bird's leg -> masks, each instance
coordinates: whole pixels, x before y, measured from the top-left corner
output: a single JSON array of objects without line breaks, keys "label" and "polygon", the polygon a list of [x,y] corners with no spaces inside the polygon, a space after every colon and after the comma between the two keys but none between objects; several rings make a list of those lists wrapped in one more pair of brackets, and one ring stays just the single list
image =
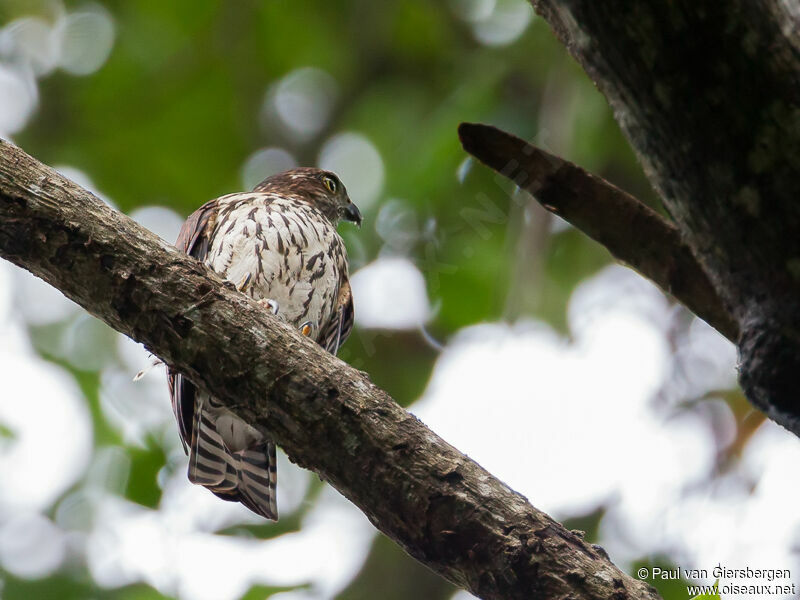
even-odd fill
[{"label": "bird's leg", "polygon": [[276,300],[270,299],[261,299],[256,302],[263,307],[267,308],[273,315],[277,315],[279,311],[279,306]]},{"label": "bird's leg", "polygon": [[308,337],[312,332],[312,325],[310,321],[307,321],[302,324],[301,325],[299,329],[302,335]]}]

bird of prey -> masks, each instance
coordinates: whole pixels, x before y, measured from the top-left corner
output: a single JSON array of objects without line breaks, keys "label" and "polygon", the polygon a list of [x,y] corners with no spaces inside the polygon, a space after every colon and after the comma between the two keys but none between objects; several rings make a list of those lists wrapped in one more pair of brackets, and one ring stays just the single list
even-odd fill
[{"label": "bird of prey", "polygon": [[[361,214],[349,198],[344,186],[334,173],[314,168],[298,168],[269,177],[256,186],[252,192],[229,194],[208,202],[187,218],[175,245],[182,251],[196,258],[281,319],[335,354],[352,330],[354,314],[345,246],[335,227],[341,219],[361,224]],[[268,519],[277,520],[275,445],[268,433],[244,421],[225,408],[222,403],[199,390],[180,373],[168,369],[168,381],[173,408],[183,445],[189,456],[188,476],[191,482],[205,487],[224,500],[240,502],[254,512]]]}]

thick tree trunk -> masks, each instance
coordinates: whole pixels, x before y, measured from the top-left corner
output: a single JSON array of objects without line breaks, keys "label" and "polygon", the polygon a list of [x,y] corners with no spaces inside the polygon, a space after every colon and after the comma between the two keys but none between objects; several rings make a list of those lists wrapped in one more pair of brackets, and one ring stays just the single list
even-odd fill
[{"label": "thick tree trunk", "polygon": [[634,580],[614,567],[601,548],[587,544],[433,433],[358,372],[280,322],[247,297],[229,288],[202,264],[185,255],[10,144],[0,141],[0,255],[36,274],[114,328],[140,342],[242,416],[267,428],[293,461],[318,473],[358,506],[376,526],[429,568],[484,599],[656,599],[657,593],[645,583]]},{"label": "thick tree trunk", "polygon": [[749,399],[772,418],[796,434],[800,434],[800,399],[795,378],[800,371],[800,34],[800,3],[796,0],[675,0],[668,2],[641,2],[637,0],[530,0],[604,94],[681,233],[699,259],[731,316],[739,323],[740,381]]}]

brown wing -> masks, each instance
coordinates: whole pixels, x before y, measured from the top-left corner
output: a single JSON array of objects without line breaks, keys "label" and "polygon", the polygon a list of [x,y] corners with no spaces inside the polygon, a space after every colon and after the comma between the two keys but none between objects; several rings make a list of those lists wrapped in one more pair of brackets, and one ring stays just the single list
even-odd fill
[{"label": "brown wing", "polygon": [[[207,256],[211,236],[213,232],[219,206],[217,200],[212,200],[198,209],[187,218],[180,231],[175,246],[181,251],[203,262]],[[171,400],[174,414],[177,421],[184,449],[188,454],[187,443],[191,443],[196,389],[194,385],[177,372],[168,369],[167,374]]]},{"label": "brown wing", "polygon": [[352,331],[354,320],[354,311],[352,293],[348,277],[345,270],[340,285],[336,308],[331,319],[326,326],[322,329],[319,339],[319,344],[329,352],[335,355]]},{"label": "brown wing", "polygon": [[218,198],[208,202],[199,208],[189,216],[179,232],[175,245],[181,251],[202,261],[207,255],[210,237],[213,231],[219,206]]}]

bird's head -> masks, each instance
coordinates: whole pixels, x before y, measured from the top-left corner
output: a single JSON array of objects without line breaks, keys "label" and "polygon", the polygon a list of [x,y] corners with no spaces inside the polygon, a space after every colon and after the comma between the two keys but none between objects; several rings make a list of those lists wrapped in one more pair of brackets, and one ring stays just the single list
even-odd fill
[{"label": "bird's head", "polygon": [[350,199],[344,185],[334,173],[316,168],[296,168],[268,177],[255,187],[253,191],[262,192],[273,192],[283,195],[292,195],[316,207],[335,224],[340,220],[351,221],[360,227],[362,220],[361,213],[357,207]]}]

